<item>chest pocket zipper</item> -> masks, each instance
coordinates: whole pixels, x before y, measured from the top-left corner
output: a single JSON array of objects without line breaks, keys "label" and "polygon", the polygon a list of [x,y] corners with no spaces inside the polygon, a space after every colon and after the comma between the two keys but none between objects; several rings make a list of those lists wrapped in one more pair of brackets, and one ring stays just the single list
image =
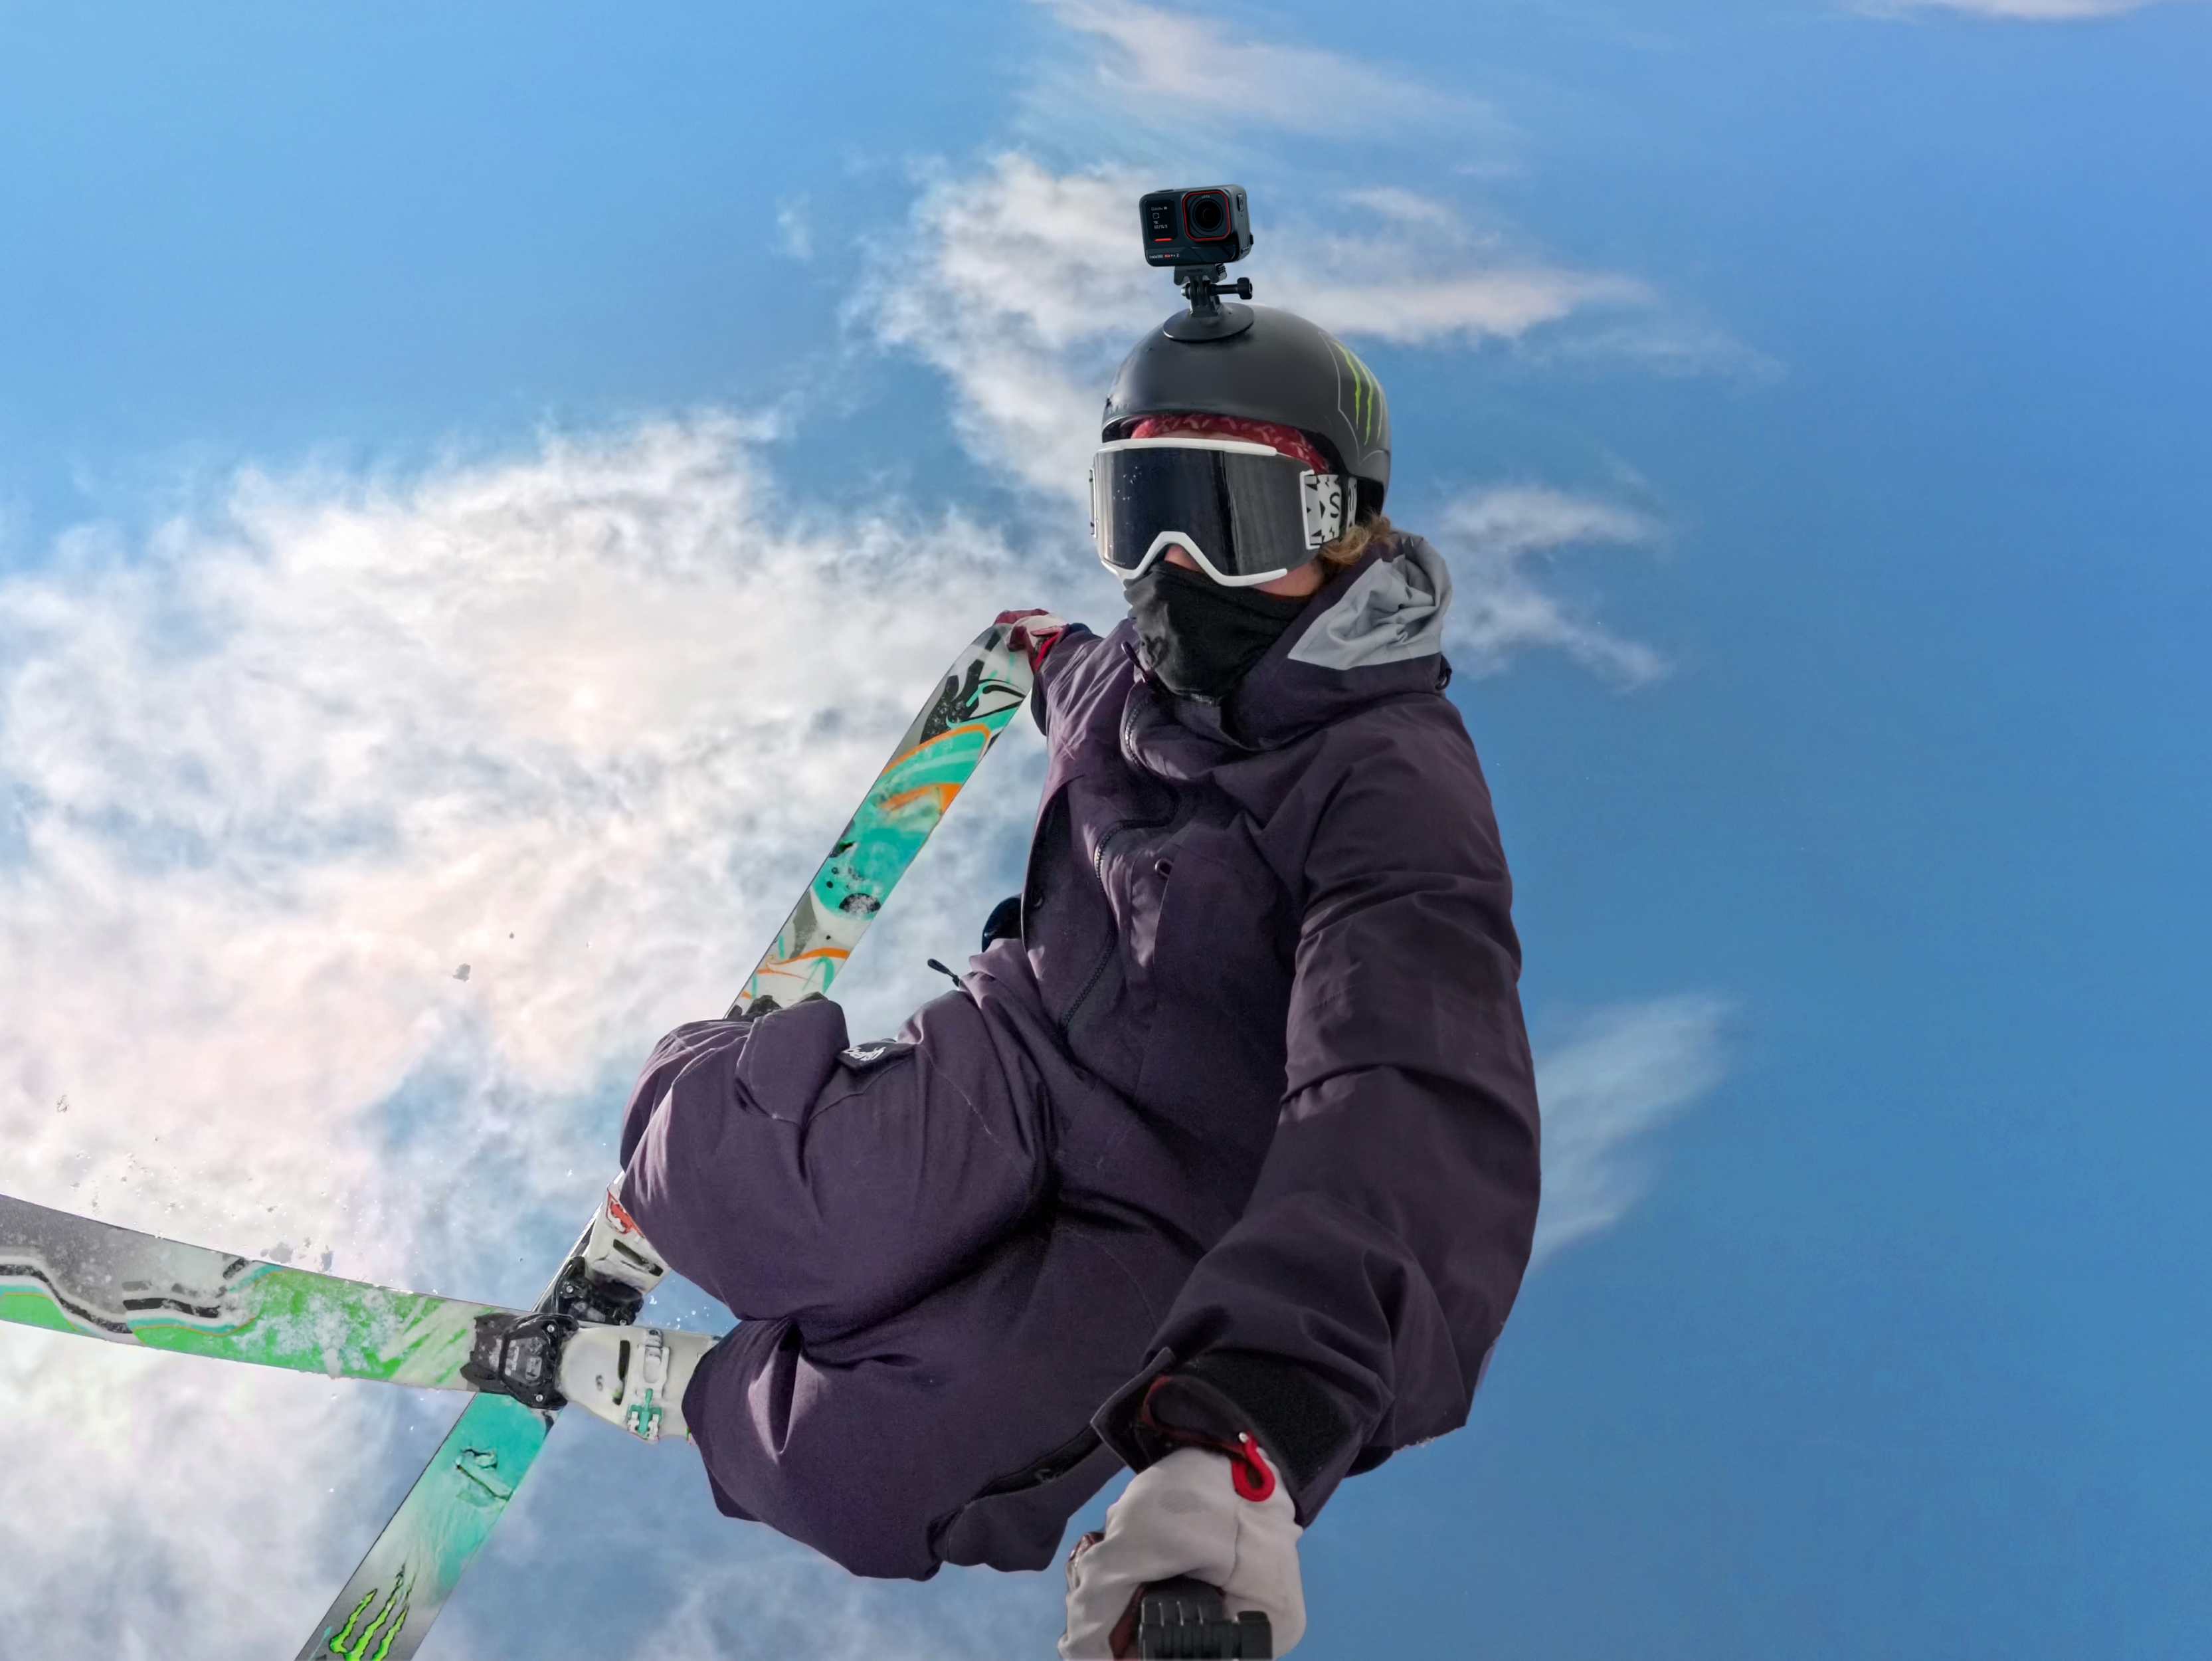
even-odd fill
[{"label": "chest pocket zipper", "polygon": [[1111,901],[1105,890],[1104,861],[1114,841],[1127,830],[1159,829],[1173,824],[1180,815],[1173,815],[1164,820],[1127,819],[1115,823],[1101,837],[1092,855],[1093,871],[1100,886],[1102,898],[1107,901],[1110,937],[1081,988],[1058,1022],[1063,1035],[1070,1031],[1080,1011],[1096,989],[1121,946],[1118,932],[1112,932]]}]

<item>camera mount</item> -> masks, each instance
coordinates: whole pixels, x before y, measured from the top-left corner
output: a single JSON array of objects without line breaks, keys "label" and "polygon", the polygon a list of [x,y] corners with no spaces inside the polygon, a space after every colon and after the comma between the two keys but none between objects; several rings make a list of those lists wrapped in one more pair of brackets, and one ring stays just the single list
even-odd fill
[{"label": "camera mount", "polygon": [[1225,269],[1220,265],[1179,265],[1175,268],[1176,280],[1186,296],[1189,309],[1186,315],[1170,319],[1164,328],[1170,338],[1180,339],[1224,339],[1242,332],[1251,326],[1251,313],[1242,305],[1223,305],[1220,296],[1231,295],[1246,301],[1253,297],[1254,287],[1249,277],[1223,283]]}]

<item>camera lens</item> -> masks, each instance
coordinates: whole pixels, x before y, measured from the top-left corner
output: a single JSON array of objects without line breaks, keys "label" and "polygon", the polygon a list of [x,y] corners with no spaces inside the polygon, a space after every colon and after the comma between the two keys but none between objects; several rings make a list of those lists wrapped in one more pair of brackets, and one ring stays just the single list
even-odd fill
[{"label": "camera lens", "polygon": [[1218,193],[1208,192],[1194,196],[1188,207],[1188,218],[1192,234],[1197,238],[1211,240],[1223,236],[1229,224],[1225,201]]}]

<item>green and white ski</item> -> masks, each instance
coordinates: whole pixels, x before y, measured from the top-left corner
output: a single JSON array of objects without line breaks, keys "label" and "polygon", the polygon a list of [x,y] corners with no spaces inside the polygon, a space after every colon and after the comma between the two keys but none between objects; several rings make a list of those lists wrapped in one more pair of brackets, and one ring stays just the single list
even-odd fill
[{"label": "green and white ski", "polygon": [[0,1320],[149,1348],[315,1373],[435,1389],[473,1390],[462,1375],[479,1317],[514,1314],[490,1305],[367,1284],[186,1244],[0,1195]]},{"label": "green and white ski", "polygon": [[[908,867],[1028,695],[1032,678],[1024,623],[1009,613],[984,630],[957,658],[901,740],[731,1007],[737,1016],[767,997],[782,1007],[829,989]],[[554,1416],[501,1395],[476,1396],[301,1652],[297,1661],[404,1661],[416,1653],[433,1621],[497,1520],[543,1444]],[[559,1311],[577,1282],[572,1256],[538,1307]]]}]

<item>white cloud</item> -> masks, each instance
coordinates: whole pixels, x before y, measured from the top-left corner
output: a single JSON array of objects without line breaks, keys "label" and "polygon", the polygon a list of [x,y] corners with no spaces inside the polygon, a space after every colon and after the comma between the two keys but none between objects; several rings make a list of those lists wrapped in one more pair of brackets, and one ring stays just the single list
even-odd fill
[{"label": "white cloud", "polygon": [[1473,492],[1449,504],[1434,530],[1436,541],[1452,563],[1455,582],[1448,639],[1456,663],[1476,674],[1500,672],[1520,651],[1534,648],[1559,649],[1608,680],[1626,688],[1645,684],[1666,673],[1668,665],[1655,649],[1611,632],[1535,581],[1528,568],[1564,549],[1595,545],[1630,546],[1656,543],[1659,528],[1644,516],[1620,507],[1536,486],[1512,485]]},{"label": "white cloud", "polygon": [[1321,221],[1295,221],[1269,246],[1269,295],[1341,335],[1405,344],[1479,345],[1488,340],[1516,341],[1578,314],[1647,311],[1656,301],[1646,283],[1616,274],[1572,270],[1540,258],[1497,230],[1479,228],[1452,203],[1395,185],[1349,191],[1341,198],[1346,211]]},{"label": "white cloud", "polygon": [[1462,101],[1344,53],[1292,43],[1255,39],[1192,11],[1167,9],[1116,0],[1040,0],[1066,28],[1100,44],[1088,66],[1096,92],[1124,111],[1189,126],[1257,123],[1304,133],[1346,134],[1371,131],[1380,113],[1401,124],[1466,107]]},{"label": "white cloud", "polygon": [[775,247],[786,257],[801,262],[811,260],[815,252],[811,216],[806,200],[803,198],[780,204],[776,216],[777,235]]},{"label": "white cloud", "polygon": [[1711,996],[1686,995],[1613,1007],[1589,1013],[1568,1029],[1559,1044],[1539,1055],[1537,1074],[1543,1117],[1544,1194],[1536,1231],[1534,1260],[1538,1264],[1566,1245],[1613,1226],[1632,1208],[1649,1183],[1649,1171],[1638,1145],[1651,1131],[1678,1116],[1718,1083],[1727,1072],[1723,1038],[1729,1007]]},{"label": "white cloud", "polygon": [[[149,547],[122,553],[82,533],[46,569],[0,581],[0,977],[9,1002],[0,1043],[0,1189],[244,1252],[335,1250],[339,1272],[507,1301],[532,1297],[548,1264],[517,1260],[516,1239],[581,1211],[610,1165],[615,1090],[659,1030],[721,1007],[935,675],[961,642],[1010,601],[1071,606],[974,524],[866,514],[811,521],[775,495],[736,423],[700,419],[386,487],[345,478],[244,479],[221,513],[167,526]],[[363,1482],[409,1396],[3,1329],[0,1334],[0,1466],[9,1472],[0,1634],[40,1630],[45,1653],[192,1655],[289,1652],[366,1541]],[[883,1031],[934,989],[923,957],[959,955],[1013,870],[1034,797],[1036,742],[1019,722],[872,937],[844,998],[860,1032]]]},{"label": "white cloud", "polygon": [[[0,1107],[18,1163],[59,1174],[64,1147],[87,1201],[121,1201],[122,1153],[163,1135],[162,1164],[141,1176],[141,1193],[190,1203],[245,1116],[295,1118],[382,1100],[434,1056],[472,1082],[556,1093],[585,1088],[602,1059],[654,1020],[731,983],[943,660],[1006,599],[1013,565],[988,531],[867,518],[802,529],[767,488],[735,426],[712,421],[653,428],[601,445],[556,444],[538,461],[436,478],[395,493],[346,481],[243,482],[221,523],[170,526],[147,558],[106,558],[83,549],[64,569],[0,587],[0,764],[15,793],[27,857],[0,872],[0,938],[35,1013],[0,1053]],[[330,1186],[278,1136],[233,1182],[226,1205]],[[153,1073],[112,1029],[122,1010],[185,1040]]]},{"label": "white cloud", "polygon": [[1133,174],[1106,171],[1056,176],[1024,155],[1003,155],[977,175],[939,181],[917,204],[909,234],[883,249],[854,313],[881,344],[910,350],[946,374],[959,433],[976,458],[1026,487],[1068,502],[1080,502],[1104,392],[1127,341],[1168,314],[1174,289],[1137,257],[1134,203],[1145,187]]},{"label": "white cloud", "polygon": [[1376,215],[1379,219],[1438,232],[1450,233],[1457,230],[1457,218],[1448,204],[1401,186],[1382,186],[1346,192],[1345,201]]},{"label": "white cloud", "polygon": [[357,1450],[381,1441],[395,1392],[375,1392],[227,1364],[145,1353],[11,1327],[0,1329],[0,1467],[7,1469],[9,1501],[0,1530],[11,1571],[0,1583],[0,1650],[60,1658],[289,1654],[345,1575],[328,1548],[329,1487],[357,1469]]},{"label": "white cloud", "polygon": [[1456,341],[1471,345],[1490,338],[1512,339],[1589,307],[1644,304],[1650,297],[1643,285],[1627,278],[1565,271],[1531,263],[1431,277],[1410,273],[1401,280],[1350,281],[1342,277],[1288,269],[1279,281],[1281,304],[1327,324],[1334,333],[1408,344]]}]

